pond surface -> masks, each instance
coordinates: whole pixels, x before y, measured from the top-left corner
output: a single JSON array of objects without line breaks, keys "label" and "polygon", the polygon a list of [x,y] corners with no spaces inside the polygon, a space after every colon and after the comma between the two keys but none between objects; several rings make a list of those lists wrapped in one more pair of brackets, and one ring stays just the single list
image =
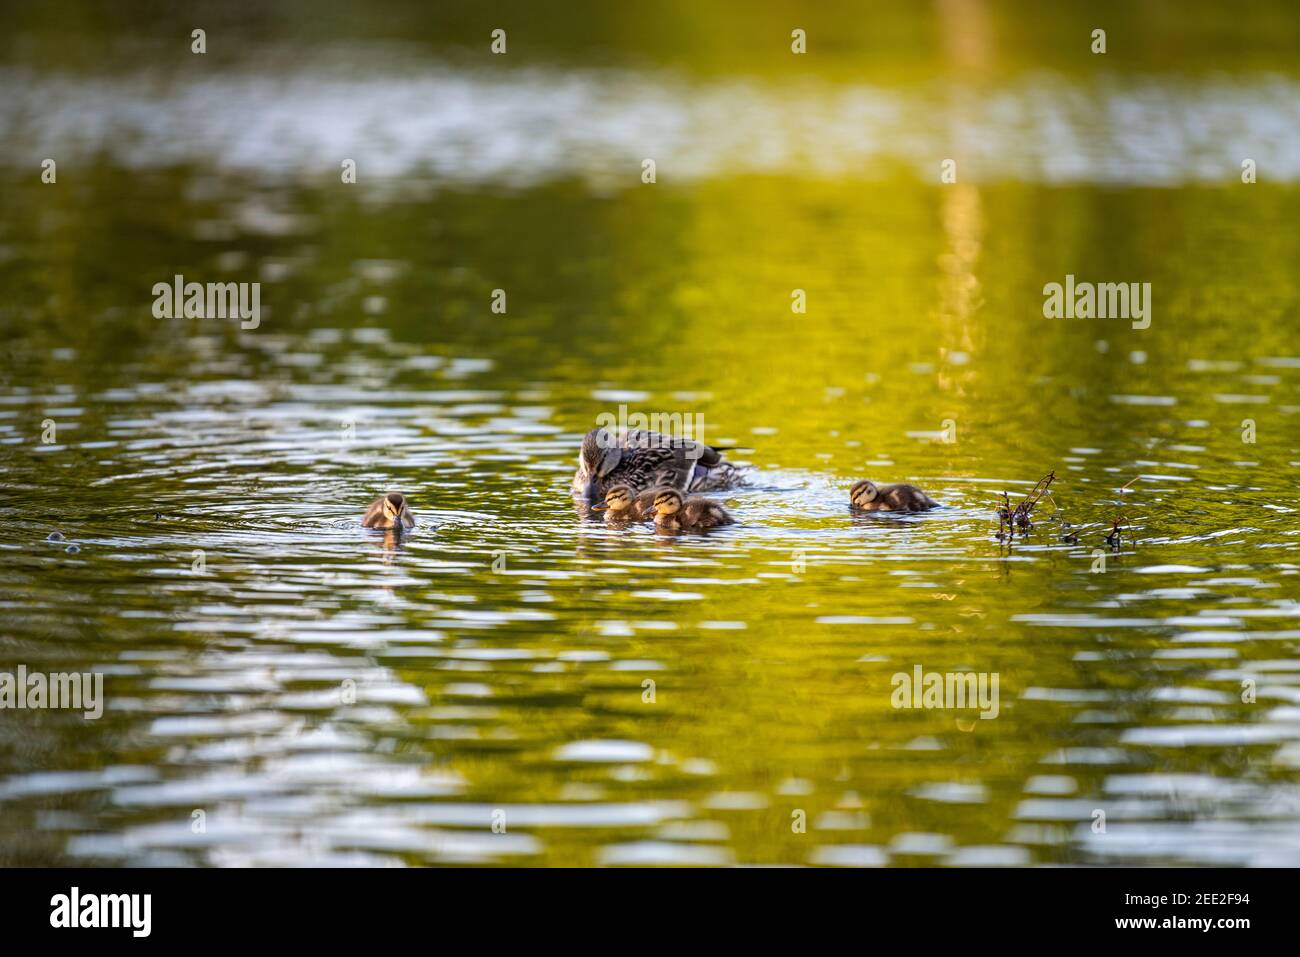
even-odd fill
[{"label": "pond surface", "polygon": [[[1300,214],[1293,81],[1267,74],[1093,87],[1058,77],[1055,111],[1024,81],[925,112],[935,90],[806,86],[795,93],[631,74],[546,73],[497,79],[435,63],[422,75],[280,85],[256,70],[204,79],[8,75],[6,197],[0,216],[0,670],[103,673],[103,718],[56,711],[0,711],[0,864],[1300,864],[1300,327],[1296,271]],[[567,493],[581,434],[618,410],[688,415],[750,468],[748,485],[722,496],[740,524],[703,536],[608,528],[577,513]],[[193,281],[261,281],[262,323],[152,317],[153,285],[178,273]],[[1152,283],[1150,328],[1120,320],[1043,318],[1043,284],[1078,280]],[[997,714],[894,706],[894,675],[916,670],[998,676]],[[918,483],[944,507],[915,517],[850,515],[846,490],[861,477]],[[407,492],[420,526],[401,541],[359,527],[366,504],[389,487]],[[1057,478],[1030,534],[997,540],[1000,493],[1021,497],[1050,469]],[[937,183],[952,138],[972,144],[972,179]],[[1152,108],[1183,145],[1153,159]],[[1239,155],[1275,159],[1253,186],[1240,183]],[[32,173],[43,155],[59,156],[56,186]],[[340,159],[357,155],[358,183],[337,182]],[[639,182],[644,156],[661,156],[657,183]],[[1103,542],[1117,515],[1126,521],[1118,551]],[[784,133],[768,138],[756,118],[776,112]],[[546,122],[528,130],[530,89]],[[1080,532],[1064,543],[1053,507]]]}]

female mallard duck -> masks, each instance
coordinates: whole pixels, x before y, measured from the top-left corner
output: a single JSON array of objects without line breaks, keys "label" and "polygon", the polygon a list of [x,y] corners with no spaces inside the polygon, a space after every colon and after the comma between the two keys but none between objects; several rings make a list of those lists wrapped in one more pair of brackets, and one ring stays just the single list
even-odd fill
[{"label": "female mallard duck", "polygon": [[606,493],[604,503],[591,506],[593,511],[604,511],[607,523],[625,523],[631,521],[641,521],[651,518],[653,514],[653,505],[657,490],[650,489],[635,495],[630,487],[624,484],[612,486]]},{"label": "female mallard duck", "polygon": [[878,485],[868,480],[863,480],[856,483],[850,490],[850,502],[853,507],[869,511],[891,511],[912,512],[926,510],[937,507],[938,503],[929,498],[921,489],[908,484],[892,484]]},{"label": "female mallard duck", "polygon": [[666,487],[655,491],[653,503],[656,528],[663,530],[700,530],[733,524],[735,519],[718,503],[702,496],[684,497],[676,488]]},{"label": "female mallard duck", "polygon": [[367,528],[380,529],[412,529],[416,524],[414,515],[409,508],[403,493],[394,491],[377,498],[368,509],[363,519],[363,526]]},{"label": "female mallard duck", "polygon": [[600,502],[614,485],[626,485],[634,494],[662,486],[677,488],[686,491],[711,491],[732,488],[741,483],[742,473],[732,464],[723,460],[721,449],[688,439],[677,438],[646,430],[628,430],[616,435],[603,427],[588,432],[583,440],[572,485],[573,496],[589,503]]}]

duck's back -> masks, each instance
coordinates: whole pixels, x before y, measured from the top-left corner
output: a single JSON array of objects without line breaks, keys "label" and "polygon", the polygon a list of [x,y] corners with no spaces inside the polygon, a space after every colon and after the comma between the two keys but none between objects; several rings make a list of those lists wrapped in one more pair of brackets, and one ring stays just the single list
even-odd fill
[{"label": "duck's back", "polygon": [[387,523],[387,518],[384,513],[383,509],[384,497],[380,496],[370,505],[365,514],[362,521],[363,527],[370,528],[380,527]]},{"label": "duck's back", "polygon": [[646,430],[630,430],[620,437],[624,453],[621,461],[609,478],[611,482],[622,482],[637,490],[668,486],[684,491],[699,491],[731,488],[740,480],[740,473],[736,467],[723,459],[721,450],[690,439],[677,438]]},{"label": "duck's back", "polygon": [[931,499],[920,488],[907,484],[899,483],[879,487],[878,501],[883,502],[885,509],[895,511],[921,511],[937,507],[937,503]]}]

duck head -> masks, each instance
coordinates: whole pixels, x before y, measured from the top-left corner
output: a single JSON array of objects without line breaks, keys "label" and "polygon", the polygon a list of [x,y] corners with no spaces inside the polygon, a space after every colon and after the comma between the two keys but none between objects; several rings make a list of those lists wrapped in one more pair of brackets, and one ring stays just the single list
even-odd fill
[{"label": "duck head", "polygon": [[384,498],[382,504],[383,515],[390,527],[397,526],[401,524],[403,514],[407,508],[405,498],[402,492],[393,491],[388,493]]},{"label": "duck head", "polygon": [[589,503],[599,502],[599,492],[604,480],[618,465],[622,458],[622,451],[613,435],[605,428],[596,428],[584,435],[578,459],[579,463],[578,472],[575,478],[574,489]]},{"label": "duck head", "polygon": [[682,494],[673,488],[662,488],[656,494],[653,501],[656,517],[665,517],[677,513],[683,506]]},{"label": "duck head", "polygon": [[607,511],[612,515],[617,515],[632,507],[634,499],[631,488],[626,485],[620,484],[610,488],[606,493],[604,502],[592,506],[593,511]]},{"label": "duck head", "polygon": [[868,480],[862,480],[853,485],[850,491],[850,499],[852,504],[865,509],[877,498],[879,493],[876,485]]}]

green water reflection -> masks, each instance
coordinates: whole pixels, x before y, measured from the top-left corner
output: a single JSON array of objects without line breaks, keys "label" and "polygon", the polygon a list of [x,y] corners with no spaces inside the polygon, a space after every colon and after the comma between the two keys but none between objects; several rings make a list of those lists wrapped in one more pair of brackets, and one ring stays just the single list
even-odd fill
[{"label": "green water reflection", "polygon": [[[493,175],[452,183],[423,170],[377,188],[192,161],[128,161],[110,146],[61,163],[57,187],[7,165],[0,223],[0,670],[101,671],[109,700],[98,722],[60,711],[0,711],[0,863],[401,863],[1300,864],[1300,698],[1297,277],[1300,192],[1293,182],[1136,184],[988,178],[945,186],[893,168],[852,175],[717,173],[600,189],[581,166],[520,185]],[[750,484],[724,497],[741,524],[705,537],[612,530],[578,516],[566,493],[581,432],[619,409],[703,416],[707,435],[751,466]],[[197,281],[261,281],[264,314],[256,331],[225,320],[155,320],[151,287],[179,273]],[[1152,283],[1152,322],[1044,319],[1042,287],[1065,279]],[[999,715],[893,707],[893,676],[915,669],[999,675]],[[1009,547],[995,539],[997,493],[1022,494],[1051,468],[1055,503],[1083,537],[1066,545],[1049,521]],[[860,477],[919,483],[945,507],[920,517],[867,519],[847,512],[847,486]],[[359,529],[365,504],[388,486],[404,489],[423,524],[398,543]],[[1129,519],[1125,548],[1110,553],[1102,539],[1118,511]],[[944,45],[901,46],[913,68]],[[695,52],[696,67],[727,73],[727,59]],[[900,16],[899,37],[930,29]]]}]

